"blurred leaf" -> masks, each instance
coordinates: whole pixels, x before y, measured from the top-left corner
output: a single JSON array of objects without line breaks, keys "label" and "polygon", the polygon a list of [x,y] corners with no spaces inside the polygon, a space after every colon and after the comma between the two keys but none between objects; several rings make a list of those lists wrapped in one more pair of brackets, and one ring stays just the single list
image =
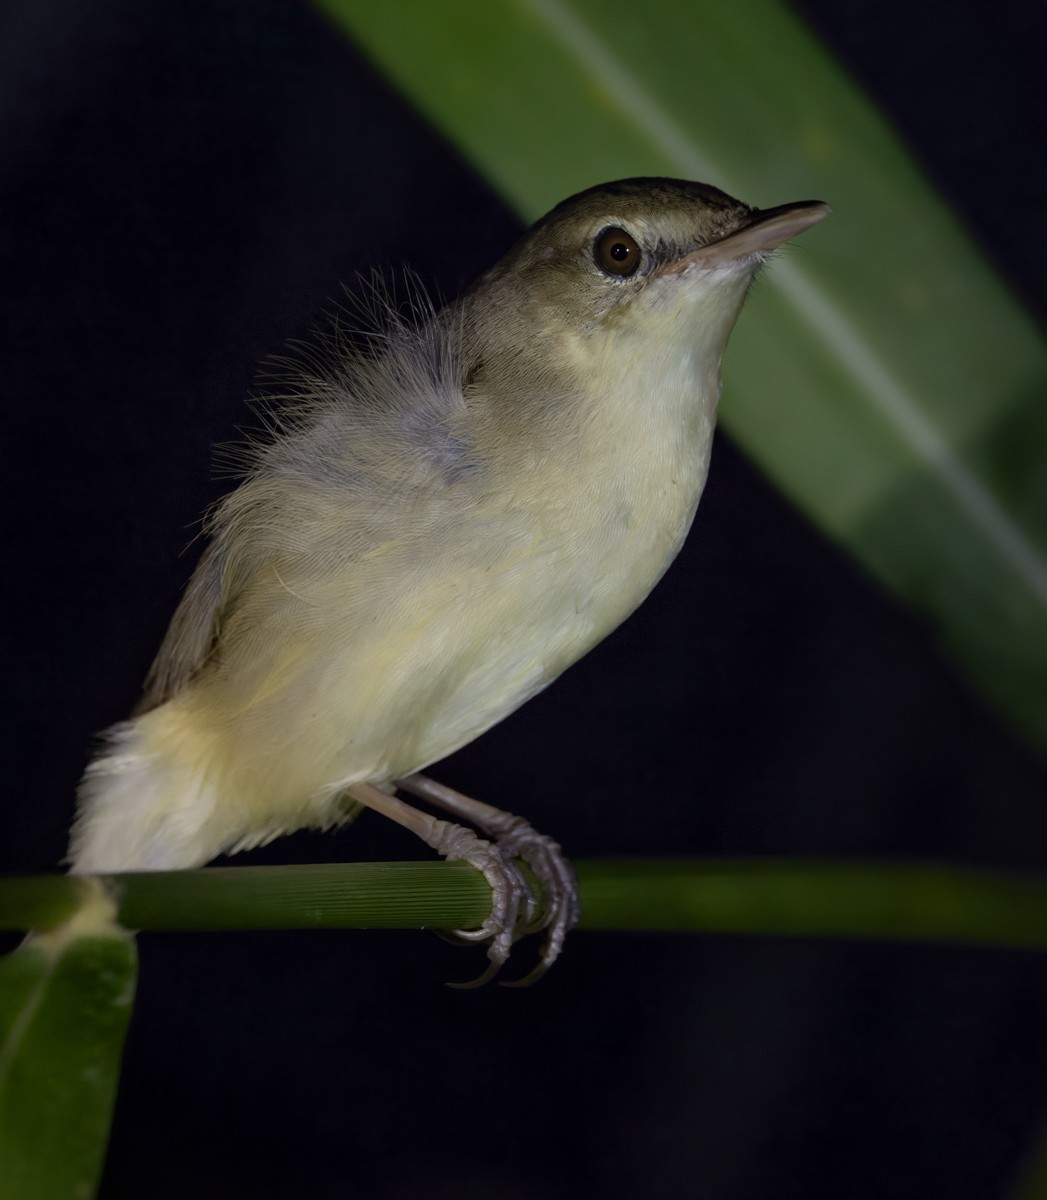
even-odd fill
[{"label": "blurred leaf", "polygon": [[529,221],[571,192],[624,175],[670,175],[705,180],[762,207],[814,196],[831,202],[836,214],[772,264],[738,327],[725,363],[724,427],[821,528],[845,544],[878,579],[926,614],[975,681],[1034,741],[1047,746],[1047,473],[1041,468],[1047,436],[1047,349],[1032,322],[1002,285],[875,109],[785,5],[773,0],[681,5],[669,0],[458,0],[454,1],[317,0],[436,125],[449,135]]},{"label": "blurred leaf", "polygon": [[112,906],[95,886],[93,899],[67,924],[52,932],[33,936],[0,963],[0,1194],[7,1200],[90,1200],[95,1194],[105,1156],[123,1046],[133,1000],[136,964],[134,940],[111,923]]},{"label": "blurred leaf", "polygon": [[1007,1200],[1047,1200],[1047,1120],[1042,1120],[1040,1124],[1039,1135],[1025,1161],[1020,1164],[1016,1186],[1007,1193]]}]

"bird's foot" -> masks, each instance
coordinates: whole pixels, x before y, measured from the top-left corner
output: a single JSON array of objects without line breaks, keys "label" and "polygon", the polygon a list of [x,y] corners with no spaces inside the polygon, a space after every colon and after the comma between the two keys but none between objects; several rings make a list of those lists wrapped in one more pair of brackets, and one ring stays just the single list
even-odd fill
[{"label": "bird's foot", "polygon": [[445,821],[435,821],[432,847],[449,861],[463,861],[482,873],[491,889],[492,899],[491,910],[482,926],[474,930],[457,930],[450,936],[456,941],[469,943],[487,942],[488,967],[479,977],[468,982],[448,985],[456,988],[467,989],[481,986],[495,977],[509,957],[513,943],[525,932],[529,931],[536,918],[537,906],[534,894],[519,866],[502,847],[480,838],[471,828]]},{"label": "bird's foot", "polygon": [[[463,852],[439,850],[448,857],[459,857],[482,871],[492,888],[492,911],[482,929],[458,934],[463,940],[478,941],[489,940],[488,955],[491,964],[474,985],[489,981],[504,964],[514,943],[524,936],[545,930],[546,934],[537,966],[520,980],[510,981],[504,986],[525,987],[540,978],[559,957],[567,933],[579,921],[578,882],[559,845],[551,838],[537,832],[525,819],[475,800],[422,775],[412,775],[396,781],[399,787],[475,825],[492,840],[488,842],[473,836],[473,842],[462,841]],[[515,859],[524,861],[536,881],[541,892],[539,905]],[[440,821],[460,835],[470,835],[472,831]]]}]

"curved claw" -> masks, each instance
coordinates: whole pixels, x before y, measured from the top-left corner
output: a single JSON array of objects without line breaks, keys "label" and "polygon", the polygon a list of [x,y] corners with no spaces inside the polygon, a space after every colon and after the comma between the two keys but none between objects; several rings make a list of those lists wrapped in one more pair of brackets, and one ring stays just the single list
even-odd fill
[{"label": "curved claw", "polygon": [[513,926],[507,925],[500,928],[492,935],[485,927],[479,931],[455,931],[454,936],[469,941],[478,940],[482,938],[489,940],[488,955],[489,963],[486,969],[476,979],[461,983],[448,983],[446,986],[459,990],[467,990],[480,987],[492,980],[503,967],[509,956],[512,945],[517,936]]},{"label": "curved claw", "polygon": [[548,933],[544,942],[539,960],[535,967],[519,980],[500,981],[500,986],[511,988],[522,988],[530,986],[542,977],[559,957],[567,934],[578,919],[579,914],[576,891],[557,895],[549,913]]},{"label": "curved claw", "polygon": [[[445,930],[433,929],[432,932],[442,940],[454,946],[469,946],[480,942],[491,941],[499,936],[503,931],[496,927],[493,928],[486,924],[478,929],[460,930]],[[513,941],[517,940],[514,935]]]},{"label": "curved claw", "polygon": [[492,980],[504,964],[503,962],[497,962],[492,960],[481,974],[473,980],[464,982],[447,982],[444,986],[456,990],[472,990],[483,986]]},{"label": "curved claw", "polygon": [[483,927],[472,930],[462,930],[444,931],[440,934],[448,941],[454,944],[471,944],[488,940],[498,931],[490,926],[486,921]]},{"label": "curved claw", "polygon": [[[529,973],[517,980],[499,980],[499,986],[509,989],[521,989],[529,987],[544,975],[552,964],[543,960],[538,963]],[[489,973],[485,972],[488,978],[492,977]]]}]

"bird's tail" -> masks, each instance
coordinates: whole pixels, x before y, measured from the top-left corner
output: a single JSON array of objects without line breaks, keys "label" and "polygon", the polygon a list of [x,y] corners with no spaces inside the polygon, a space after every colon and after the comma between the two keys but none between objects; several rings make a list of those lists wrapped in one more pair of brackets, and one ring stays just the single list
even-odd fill
[{"label": "bird's tail", "polygon": [[228,831],[216,829],[214,783],[208,779],[206,760],[182,730],[169,704],[113,727],[104,734],[104,742],[86,770],[78,789],[78,812],[72,831],[68,861],[74,874],[177,869],[198,866],[218,854],[228,839]]}]

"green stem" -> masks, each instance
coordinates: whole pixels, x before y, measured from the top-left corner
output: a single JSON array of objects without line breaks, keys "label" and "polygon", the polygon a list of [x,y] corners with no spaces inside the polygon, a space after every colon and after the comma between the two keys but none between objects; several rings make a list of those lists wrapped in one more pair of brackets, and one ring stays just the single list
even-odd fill
[{"label": "green stem", "polygon": [[[588,861],[575,864],[581,889],[582,929],[678,931],[967,943],[1022,948],[1047,948],[1047,880],[972,869],[919,865],[830,862],[785,862],[770,860],[703,860]],[[481,924],[489,909],[489,890],[481,875],[462,863],[423,862],[272,867],[221,867],[194,871],[113,875],[103,880],[116,902],[120,922],[128,928],[148,930],[339,928],[471,928]],[[84,882],[65,875],[0,878],[0,929],[53,928],[78,907]]]}]

